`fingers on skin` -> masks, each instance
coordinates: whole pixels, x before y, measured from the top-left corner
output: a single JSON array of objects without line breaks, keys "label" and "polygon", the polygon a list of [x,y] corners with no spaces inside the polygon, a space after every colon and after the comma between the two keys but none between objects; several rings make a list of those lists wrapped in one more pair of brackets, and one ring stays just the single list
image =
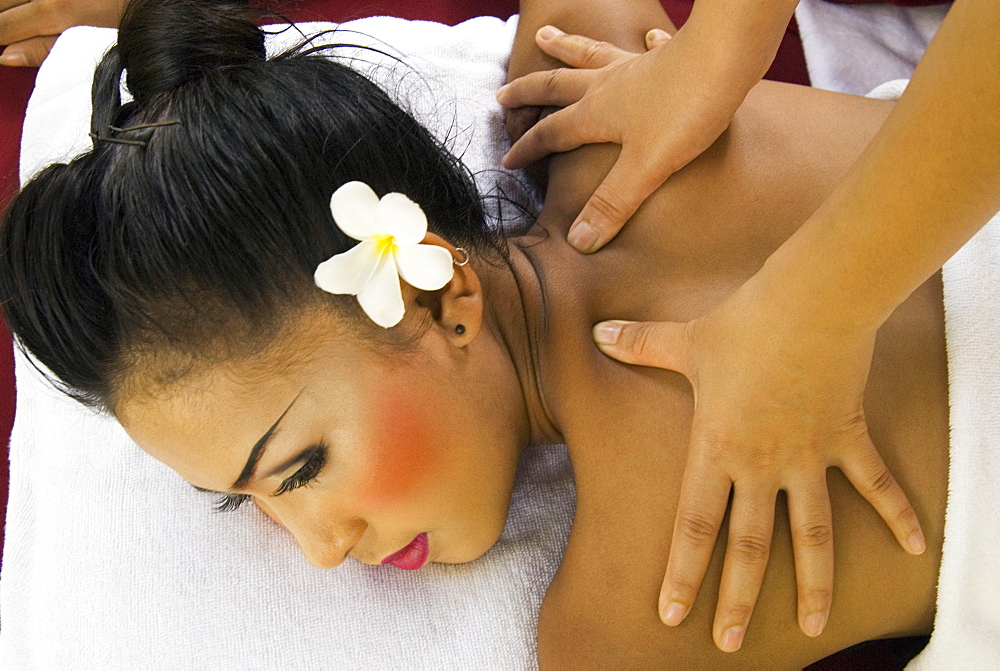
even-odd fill
[{"label": "fingers on skin", "polygon": [[18,6],[26,4],[32,0],[0,0],[0,12],[2,12]]},{"label": "fingers on skin", "polygon": [[818,636],[825,628],[832,602],[834,574],[834,554],[831,507],[825,477],[801,486],[786,487],[795,564],[798,599],[798,618],[800,627],[805,634],[812,637]]},{"label": "fingers on skin", "polygon": [[654,28],[645,34],[645,43],[647,50],[651,50],[665,43],[670,40],[672,36],[664,30],[658,28]]},{"label": "fingers on skin", "polygon": [[915,555],[923,553],[926,547],[925,539],[917,516],[903,490],[888,469],[866,433],[854,451],[839,463],[839,467],[858,491],[876,510],[892,531],[901,547],[908,552]]},{"label": "fingers on skin", "polygon": [[536,43],[547,54],[575,68],[594,69],[604,67],[621,59],[636,55],[606,42],[594,40],[580,35],[567,34],[552,26],[545,26],[536,33]]},{"label": "fingers on skin", "polygon": [[0,65],[19,67],[38,67],[46,59],[58,36],[43,36],[22,41],[8,46],[0,57]]},{"label": "fingers on skin", "polygon": [[504,167],[511,169],[523,168],[552,153],[572,150],[589,141],[580,131],[581,124],[576,121],[578,115],[576,106],[554,112],[542,119],[523,135],[511,148],[502,160]]},{"label": "fingers on skin", "polygon": [[497,101],[506,108],[514,108],[530,105],[566,107],[580,100],[588,90],[590,73],[563,68],[535,72],[525,75],[498,89],[496,96]]},{"label": "fingers on skin", "polygon": [[642,204],[673,172],[669,167],[658,165],[649,158],[655,154],[646,154],[633,143],[624,145],[617,161],[586,204],[570,229],[568,239],[571,245],[582,253],[594,253],[615,237],[628,220]]},{"label": "fingers on skin", "polygon": [[40,32],[37,25],[39,21],[37,8],[30,2],[14,4],[0,13],[0,44],[10,45],[36,35]]},{"label": "fingers on skin", "polygon": [[742,484],[738,482],[734,484],[734,493],[729,528],[729,536],[713,630],[713,636],[717,647],[724,652],[735,652],[742,644],[760,589],[769,557],[773,530],[777,488],[765,485]]},{"label": "fingers on skin", "polygon": [[504,120],[507,131],[511,139],[515,141],[519,139],[532,127],[538,122],[544,108],[535,106],[530,106],[504,110]]},{"label": "fingers on skin", "polygon": [[723,472],[711,467],[699,467],[698,461],[692,461],[685,470],[678,510],[675,519],[669,556],[658,604],[661,621],[670,626],[675,626],[681,623],[692,607],[711,559],[719,529],[726,510],[732,480]]},{"label": "fingers on skin", "polygon": [[13,45],[36,37],[57,35],[72,24],[65,10],[58,5],[30,1],[18,4],[0,13],[0,44]]},{"label": "fingers on skin", "polygon": [[619,320],[613,320],[598,323],[593,330],[593,336],[596,344],[605,354],[625,363],[658,367],[687,374],[689,367],[687,359],[687,324],[671,322],[630,322]]}]

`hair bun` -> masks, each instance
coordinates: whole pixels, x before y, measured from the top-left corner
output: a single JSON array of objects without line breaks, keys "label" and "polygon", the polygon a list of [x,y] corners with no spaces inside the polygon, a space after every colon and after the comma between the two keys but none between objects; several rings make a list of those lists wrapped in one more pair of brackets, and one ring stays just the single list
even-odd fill
[{"label": "hair bun", "polygon": [[215,68],[264,60],[266,56],[263,34],[254,21],[254,11],[247,3],[236,0],[131,0],[124,13],[118,40],[121,62],[126,71],[126,85],[136,100],[141,101],[198,79]]}]

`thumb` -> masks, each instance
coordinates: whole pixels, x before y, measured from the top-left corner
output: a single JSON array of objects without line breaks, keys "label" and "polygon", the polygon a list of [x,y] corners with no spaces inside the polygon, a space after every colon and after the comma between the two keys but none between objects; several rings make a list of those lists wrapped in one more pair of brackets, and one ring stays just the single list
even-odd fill
[{"label": "thumb", "polygon": [[671,175],[672,171],[658,166],[632,144],[624,144],[617,160],[601,184],[595,191],[569,230],[567,240],[574,248],[583,253],[595,252],[616,236],[626,222],[652,193]]},{"label": "thumb", "polygon": [[651,50],[665,43],[670,40],[672,36],[663,29],[655,28],[645,34],[645,43],[647,50]]},{"label": "thumb", "polygon": [[17,67],[38,67],[47,56],[58,36],[35,37],[12,44],[7,47],[0,58],[0,64]]},{"label": "thumb", "polygon": [[619,320],[612,320],[597,323],[592,330],[593,339],[603,353],[625,363],[657,367],[680,372],[686,374],[688,367],[688,345],[687,324],[674,322],[634,322]]}]

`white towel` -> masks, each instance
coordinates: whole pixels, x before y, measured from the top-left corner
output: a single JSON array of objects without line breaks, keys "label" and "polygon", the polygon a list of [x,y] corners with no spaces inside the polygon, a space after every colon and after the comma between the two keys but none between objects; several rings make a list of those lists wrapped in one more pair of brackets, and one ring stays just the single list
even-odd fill
[{"label": "white towel", "polygon": [[809,76],[814,87],[862,95],[889,80],[910,78],[915,67],[946,13],[949,5],[935,5],[924,7],[900,7],[878,3],[854,4],[835,4],[821,0],[801,0],[795,14],[802,40]]},{"label": "white towel", "polygon": [[[92,414],[49,387],[19,354],[17,361],[17,418],[11,444],[11,483],[0,594],[0,666],[6,669],[374,668],[397,669],[534,668],[536,616],[545,590],[561,558],[574,507],[572,476],[563,447],[532,448],[523,457],[509,519],[501,541],[483,558],[468,565],[431,565],[415,573],[349,562],[328,572],[313,568],[303,559],[291,537],[250,505],[227,515],[210,512],[212,496],[195,492],[175,474],[137,449],[114,421]],[[453,27],[380,17],[346,24],[360,41],[372,34],[390,45],[421,77],[381,71],[430,127],[451,138],[473,170],[496,167],[506,142],[493,92],[502,83],[515,24],[485,17]],[[40,72],[24,125],[22,179],[41,166],[88,148],[89,88],[94,65],[116,36],[108,29],[78,28],[64,33]],[[279,41],[296,39],[288,32]]]},{"label": "white towel", "polygon": [[952,258],[943,268],[948,364],[951,437],[948,496],[942,564],[939,576],[934,632],[926,649],[906,668],[920,670],[945,669],[996,669],[1000,663],[1000,532],[1000,499],[997,495],[997,485],[1000,481],[1000,218],[999,214]]}]

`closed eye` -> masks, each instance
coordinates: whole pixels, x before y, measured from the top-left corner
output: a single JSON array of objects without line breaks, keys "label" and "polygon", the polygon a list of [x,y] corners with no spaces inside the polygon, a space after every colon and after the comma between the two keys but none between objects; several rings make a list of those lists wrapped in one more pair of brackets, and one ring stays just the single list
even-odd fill
[{"label": "closed eye", "polygon": [[[299,458],[305,461],[296,472],[284,480],[272,496],[278,496],[292,490],[309,484],[314,481],[326,463],[326,445],[321,443],[311,448]],[[252,497],[246,494],[223,494],[213,502],[213,509],[217,512],[231,512],[236,510]],[[219,493],[211,490],[195,487],[199,491],[209,493]]]},{"label": "closed eye", "polygon": [[278,496],[295,489],[309,484],[315,480],[326,463],[327,446],[321,443],[309,449],[303,456],[304,462],[296,472],[283,481],[276,491],[271,496]]},{"label": "closed eye", "polygon": [[216,494],[220,494],[220,497],[213,502],[213,508],[215,512],[231,512],[237,509],[251,497],[249,495],[241,494],[222,494],[216,491],[202,488],[195,486],[194,488],[200,492]]}]

